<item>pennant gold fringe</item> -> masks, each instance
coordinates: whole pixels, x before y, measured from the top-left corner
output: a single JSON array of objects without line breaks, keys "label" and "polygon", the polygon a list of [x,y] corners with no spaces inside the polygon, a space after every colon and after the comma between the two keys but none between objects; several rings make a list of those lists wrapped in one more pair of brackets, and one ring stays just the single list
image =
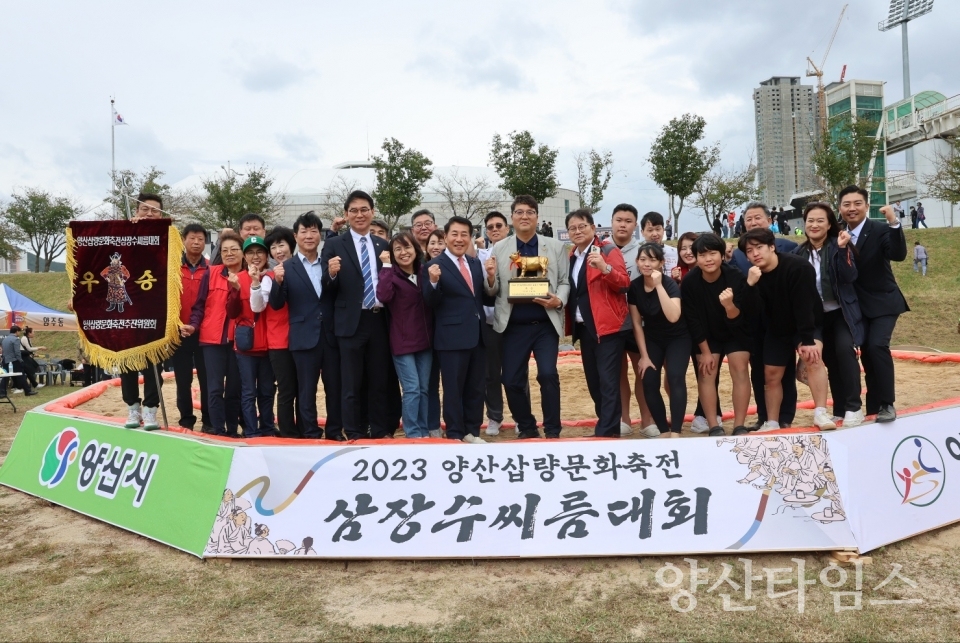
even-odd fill
[{"label": "pennant gold fringe", "polygon": [[[176,227],[171,224],[168,235],[167,278],[167,314],[164,337],[144,345],[118,351],[112,351],[90,341],[82,330],[82,326],[78,328],[79,340],[83,350],[93,364],[109,371],[116,369],[123,372],[146,369],[148,363],[159,364],[173,355],[181,340],[179,331],[182,284],[180,268],[184,249],[182,238]],[[66,269],[73,289],[76,271],[75,240],[71,229],[68,225],[67,230],[67,248]]]}]

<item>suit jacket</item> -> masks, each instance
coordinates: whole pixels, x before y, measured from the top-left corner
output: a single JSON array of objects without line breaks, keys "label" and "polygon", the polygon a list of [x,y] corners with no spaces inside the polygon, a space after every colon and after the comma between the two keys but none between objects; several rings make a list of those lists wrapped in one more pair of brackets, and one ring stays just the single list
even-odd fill
[{"label": "suit jacket", "polygon": [[[469,288],[458,266],[444,253],[427,263],[420,277],[420,281],[425,301],[434,311],[434,349],[439,350],[467,350],[483,344],[480,325],[485,323],[484,304],[491,305],[494,297],[485,294],[483,287],[483,267],[478,259],[465,255],[473,283],[473,293]],[[439,265],[441,269],[441,277],[435,288],[430,281],[428,270],[431,265]]]},{"label": "suit jacket", "polygon": [[322,304],[299,256],[295,255],[283,263],[285,277],[280,284],[274,283],[270,293],[269,304],[275,310],[279,310],[285,303],[288,307],[289,321],[289,335],[288,346],[289,350],[309,350],[314,348],[319,340],[323,315]]},{"label": "suit jacket", "polygon": [[[349,232],[326,240],[321,253],[322,285],[324,289],[331,289],[334,299],[333,322],[334,334],[338,337],[351,337],[356,333],[364,297],[364,283],[359,256],[352,236]],[[370,234],[374,247],[374,256],[370,258],[371,270],[379,274],[383,264],[379,258],[380,253],[388,249],[388,241]],[[329,260],[334,257],[341,257],[340,270],[335,278],[331,278],[328,271]]]},{"label": "suit jacket", "polygon": [[[496,296],[493,327],[495,331],[501,333],[506,329],[513,307],[507,300],[507,282],[517,275],[516,269],[511,269],[509,256],[518,250],[516,237],[512,235],[495,244],[492,251],[497,263],[495,282],[492,288],[488,283],[485,270],[483,282],[487,295]],[[547,276],[550,290],[566,305],[570,291],[569,274],[569,259],[564,242],[537,234],[539,254],[548,258]],[[547,309],[547,314],[559,337],[564,337],[564,313],[562,309]]]},{"label": "suit jacket", "polygon": [[909,310],[907,303],[897,284],[890,265],[890,261],[903,261],[907,255],[907,246],[902,225],[893,229],[884,221],[866,219],[856,241],[856,263],[858,276],[854,284],[863,316],[867,318],[874,318],[886,315],[897,315]]}]

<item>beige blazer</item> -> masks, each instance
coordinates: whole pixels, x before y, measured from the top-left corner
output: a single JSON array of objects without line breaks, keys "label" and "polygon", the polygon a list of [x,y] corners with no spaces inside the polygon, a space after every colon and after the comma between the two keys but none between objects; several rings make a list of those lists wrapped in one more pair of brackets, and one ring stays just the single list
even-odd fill
[{"label": "beige blazer", "polygon": [[[497,268],[494,285],[490,286],[486,272],[484,270],[484,285],[487,293],[496,297],[493,327],[496,332],[501,333],[505,330],[511,314],[513,305],[507,302],[507,281],[517,275],[516,269],[511,269],[509,256],[517,250],[517,239],[512,235],[495,244],[492,249],[492,256],[496,258]],[[537,234],[539,255],[548,258],[547,276],[550,292],[556,295],[566,305],[569,294],[569,257],[563,242]],[[560,309],[547,309],[547,313],[560,338],[564,336],[564,310]]]}]

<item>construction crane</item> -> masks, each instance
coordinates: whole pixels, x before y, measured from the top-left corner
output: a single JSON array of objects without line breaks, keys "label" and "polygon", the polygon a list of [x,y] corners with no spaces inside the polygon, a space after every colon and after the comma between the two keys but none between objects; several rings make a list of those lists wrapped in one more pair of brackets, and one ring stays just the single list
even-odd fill
[{"label": "construction crane", "polygon": [[830,39],[828,43],[822,61],[818,67],[811,58],[807,57],[809,67],[806,72],[806,77],[817,76],[817,82],[820,129],[821,135],[825,135],[828,127],[828,122],[826,101],[823,78],[825,63],[831,49],[841,23],[849,4],[845,4],[842,9],[839,17]]}]

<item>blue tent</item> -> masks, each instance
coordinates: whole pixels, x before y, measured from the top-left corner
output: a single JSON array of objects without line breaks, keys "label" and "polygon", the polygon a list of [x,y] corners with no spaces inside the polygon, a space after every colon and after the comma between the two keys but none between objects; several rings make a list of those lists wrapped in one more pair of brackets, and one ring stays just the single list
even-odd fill
[{"label": "blue tent", "polygon": [[38,331],[78,331],[77,317],[71,313],[65,313],[42,305],[19,293],[8,284],[2,283],[0,287],[0,322],[6,330],[15,324],[21,327],[29,326]]}]

